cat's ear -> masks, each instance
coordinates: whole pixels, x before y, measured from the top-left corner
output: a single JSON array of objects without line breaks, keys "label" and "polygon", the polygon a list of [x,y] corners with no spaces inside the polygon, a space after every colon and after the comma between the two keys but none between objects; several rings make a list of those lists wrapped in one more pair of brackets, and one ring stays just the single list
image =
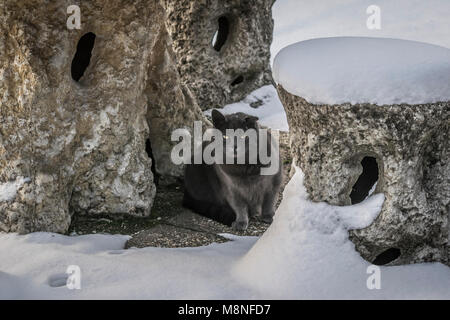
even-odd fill
[{"label": "cat's ear", "polygon": [[258,117],[252,116],[248,116],[245,118],[245,122],[248,128],[255,128],[255,130],[258,126],[258,123],[256,122],[260,119]]},{"label": "cat's ear", "polygon": [[215,109],[213,109],[212,112],[212,118],[214,127],[218,128],[222,128],[224,125],[226,120],[223,114],[222,114],[218,111]]}]

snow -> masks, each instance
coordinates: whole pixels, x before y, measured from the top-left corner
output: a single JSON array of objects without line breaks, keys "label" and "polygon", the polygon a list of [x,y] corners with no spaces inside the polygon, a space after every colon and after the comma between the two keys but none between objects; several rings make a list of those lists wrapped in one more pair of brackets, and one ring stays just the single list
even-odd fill
[{"label": "snow", "polygon": [[[48,233],[36,233],[23,236],[15,234],[0,234],[0,299],[145,299],[207,299],[222,298],[233,299],[238,291],[240,298],[253,295],[246,288],[241,286],[230,277],[231,264],[244,254],[257,241],[254,237],[242,238],[229,237],[236,240],[222,245],[215,244],[200,248],[170,249],[151,248],[122,250],[128,237],[119,235],[91,235],[70,237]],[[81,271],[81,290],[70,290],[64,285],[67,278],[65,271],[69,265],[78,265]]]},{"label": "snow", "polygon": [[17,194],[17,191],[26,183],[30,182],[30,178],[19,177],[14,181],[8,182],[0,184],[0,202],[5,202],[14,200]]},{"label": "snow", "polygon": [[[450,48],[450,1],[446,0],[363,0],[323,0],[319,1],[303,0],[277,0],[273,6],[274,28],[274,37],[271,49],[272,59],[283,48],[291,44],[310,39],[317,38],[344,36],[395,38],[429,43]],[[365,24],[369,16],[366,11],[369,6],[374,4],[380,7],[381,13],[381,30],[369,30]]]},{"label": "snow", "polygon": [[[240,112],[259,117],[258,124],[277,130],[284,131],[289,131],[289,128],[284,108],[278,96],[276,89],[271,85],[266,85],[254,91],[250,94],[242,101],[224,106],[220,111],[224,114],[230,114]],[[206,115],[211,116],[212,109],[205,111]],[[258,106],[259,107],[252,107],[251,104]]]},{"label": "snow", "polygon": [[[124,244],[129,237],[120,235],[102,235],[66,236],[48,233],[36,233],[22,236],[15,234],[0,234],[0,298],[5,299],[281,299],[305,298],[338,299],[450,299],[450,268],[438,263],[434,263],[389,267],[380,267],[381,289],[368,290],[366,283],[370,275],[367,271],[370,264],[360,257],[349,240],[347,230],[368,226],[379,213],[385,196],[377,194],[354,206],[338,207],[308,201],[303,182],[303,174],[298,168],[296,173],[285,189],[282,203],[278,209],[273,223],[261,238],[224,235],[233,241],[196,248],[173,249],[151,248],[123,250]],[[70,290],[64,285],[67,280],[66,268],[70,265],[78,265],[81,271],[81,290]]]},{"label": "snow", "polygon": [[235,270],[242,282],[262,292],[271,292],[271,298],[322,299],[436,299],[450,297],[450,268],[438,263],[388,267],[380,267],[381,283],[381,290],[369,290],[366,285],[366,279],[370,276],[367,271],[370,264],[361,258],[348,238],[348,230],[367,227],[379,213],[384,200],[383,194],[377,194],[356,205],[345,207],[336,207],[321,203],[314,203],[307,200],[307,194],[303,184],[303,173],[297,168],[296,173],[284,191],[283,201],[278,210],[272,225],[243,259],[236,265]]},{"label": "snow", "polygon": [[[369,6],[375,4],[370,0],[325,0],[321,1],[299,0],[277,0],[273,6],[274,34],[271,50],[272,60],[286,46],[302,41],[315,38],[333,37],[344,36],[394,38],[424,42],[450,48],[450,0],[431,0],[427,1],[417,0],[380,0],[375,3],[381,8],[381,30],[368,30],[366,22],[369,15],[365,12]],[[253,92],[243,101],[225,106],[222,110],[225,114],[237,112],[243,112],[260,118],[259,124],[283,131],[288,131],[288,125],[283,107],[273,86],[266,86]],[[257,99],[262,100],[265,104],[255,109],[249,105]],[[435,74],[432,82],[439,82]],[[429,93],[431,97],[438,94]],[[267,95],[268,99],[260,99]],[[207,110],[206,114],[210,114],[211,110]],[[443,69],[438,72],[445,73]],[[422,93],[422,98],[426,94]],[[445,82],[440,87],[441,89]]]},{"label": "snow", "polygon": [[[299,0],[277,0],[273,6],[274,34],[271,50],[272,60],[286,46],[302,41],[317,38],[344,36],[394,38],[424,42],[450,48],[450,0],[430,0],[426,1],[418,0],[380,0],[375,3],[381,8],[381,30],[369,30],[365,24],[369,15],[365,12],[369,6],[374,4],[373,0],[325,0],[321,1]],[[227,114],[235,112],[242,112],[260,117],[259,123],[266,126],[288,132],[288,126],[284,110],[273,86],[267,86],[253,92],[243,101],[225,106],[222,111]],[[249,104],[257,99],[263,100],[265,104],[254,110]],[[260,99],[269,93],[270,99]],[[434,78],[432,82],[438,82],[438,78]],[[211,110],[208,110],[206,114],[210,114]]]},{"label": "snow", "polygon": [[281,50],[275,58],[273,72],[275,81],[290,93],[304,98],[312,104],[372,103],[379,105],[404,103],[411,104],[419,104],[450,101],[450,50],[446,48],[413,41],[378,38],[348,37],[334,37],[308,40],[291,45]]},{"label": "snow", "polygon": [[[121,235],[99,235],[67,236],[49,233],[36,233],[25,235],[0,233],[0,299],[267,299],[292,298],[349,299],[450,299],[450,268],[438,263],[431,263],[380,268],[381,290],[369,290],[366,286],[370,264],[361,258],[348,238],[348,230],[368,226],[379,213],[384,197],[380,194],[373,194],[360,204],[346,207],[338,207],[307,201],[302,171],[298,170],[285,189],[284,196],[273,223],[261,238],[224,235],[233,241],[196,248],[173,249],[151,248],[123,250],[125,243],[129,237]],[[321,37],[350,36],[399,38],[426,42],[450,48],[449,24],[450,0],[378,0],[376,4],[381,8],[382,30],[367,30],[366,25],[366,8],[373,3],[365,0],[332,0],[320,1],[298,0],[276,0],[274,7],[275,28],[272,49],[273,58],[285,46],[301,41]],[[260,124],[284,131],[288,130],[286,115],[273,86],[266,86],[253,92],[243,101],[225,106],[223,113],[243,112],[260,117]],[[0,202],[13,200],[18,191],[29,179],[20,177],[17,181],[0,184]],[[68,276],[65,272],[70,264],[81,268],[81,290],[70,290],[65,285]],[[260,100],[264,103],[257,108],[252,108],[251,104]],[[101,120],[107,125],[108,120],[103,114]]]}]

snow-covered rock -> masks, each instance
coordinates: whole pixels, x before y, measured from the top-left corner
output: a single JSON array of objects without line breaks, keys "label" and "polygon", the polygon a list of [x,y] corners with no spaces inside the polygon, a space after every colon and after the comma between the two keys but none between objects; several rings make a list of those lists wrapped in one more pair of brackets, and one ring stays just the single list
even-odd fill
[{"label": "snow-covered rock", "polygon": [[448,203],[450,196],[450,163],[450,142],[448,138],[450,110],[450,49],[415,42],[389,39],[357,38],[327,38],[307,41],[292,45],[282,50],[275,59],[274,71],[280,97],[286,110],[289,123],[291,147],[295,163],[302,168],[305,175],[305,184],[312,201],[324,201],[336,205],[346,205],[362,201],[370,192],[386,194],[386,201],[378,218],[367,228],[351,232],[351,238],[360,253],[369,261],[389,261],[396,264],[429,261],[440,261],[449,264],[448,245],[449,240],[448,229],[449,218]]},{"label": "snow-covered rock", "polygon": [[450,101],[450,49],[433,45],[411,41],[392,39],[351,37],[338,37],[308,40],[291,45],[281,50],[275,58],[274,67],[274,80],[290,93],[305,98],[309,103],[316,104],[370,103],[380,105],[401,104],[420,104]]},{"label": "snow-covered rock", "polygon": [[[296,173],[285,188],[282,202],[270,227],[243,258],[234,265],[233,274],[243,283],[269,298],[280,299],[284,298],[295,299],[401,299],[406,297],[417,299],[449,296],[450,268],[438,263],[378,268],[363,260],[358,254],[348,236],[348,230],[368,226],[380,213],[385,197],[381,194],[377,194],[356,205],[339,207],[329,205],[325,203],[314,203],[306,199],[308,195],[303,185],[303,173],[296,167]],[[379,274],[379,291],[370,285],[375,271]]]}]

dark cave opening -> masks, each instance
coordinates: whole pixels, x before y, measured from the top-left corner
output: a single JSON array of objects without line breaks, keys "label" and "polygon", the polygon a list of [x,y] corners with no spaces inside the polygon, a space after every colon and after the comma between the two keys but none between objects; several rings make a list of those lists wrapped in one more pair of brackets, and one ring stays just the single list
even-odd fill
[{"label": "dark cave opening", "polygon": [[218,29],[214,36],[212,45],[214,49],[218,52],[220,51],[225,44],[229,36],[230,23],[229,22],[228,18],[224,16],[223,16],[218,19]]},{"label": "dark cave opening", "polygon": [[147,139],[146,142],[146,152],[149,158],[152,160],[151,169],[152,172],[154,177],[154,181],[155,185],[158,185],[160,176],[159,175],[156,170],[156,161],[155,161],[152,149],[152,147],[150,139]]},{"label": "dark cave opening", "polygon": [[363,171],[354,185],[351,192],[350,197],[352,204],[356,204],[364,201],[369,194],[371,190],[377,182],[379,178],[379,170],[377,160],[373,157],[364,157],[361,162],[362,168],[363,166]]},{"label": "dark cave opening", "polygon": [[71,70],[72,79],[78,82],[83,75],[85,71],[89,65],[91,58],[96,36],[94,33],[90,32],[82,36],[79,41],[77,45],[77,50],[74,57],[72,61]]},{"label": "dark cave opening", "polygon": [[234,80],[233,81],[231,84],[231,86],[235,86],[243,82],[244,81],[244,77],[241,75],[239,76]]},{"label": "dark cave opening", "polygon": [[389,248],[378,255],[372,263],[375,265],[385,265],[391,262],[396,260],[401,254],[401,250],[397,248]]}]

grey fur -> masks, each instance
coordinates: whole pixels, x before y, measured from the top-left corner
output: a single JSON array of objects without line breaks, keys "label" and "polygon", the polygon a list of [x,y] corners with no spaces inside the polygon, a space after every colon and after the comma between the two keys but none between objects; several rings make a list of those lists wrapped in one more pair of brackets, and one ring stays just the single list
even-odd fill
[{"label": "grey fur", "polygon": [[[191,164],[186,166],[185,177],[185,190],[184,205],[189,208],[201,214],[223,223],[227,224],[238,230],[243,230],[247,228],[250,217],[258,218],[267,223],[271,223],[274,215],[274,208],[282,178],[281,161],[276,175],[261,175],[260,171],[263,166],[258,160],[258,164]],[[241,129],[246,130],[252,128],[258,130],[257,118],[240,113],[224,116],[215,109],[212,114],[214,126],[225,134],[225,129]],[[279,159],[279,151],[277,142],[271,135],[267,145],[274,144]]]}]

